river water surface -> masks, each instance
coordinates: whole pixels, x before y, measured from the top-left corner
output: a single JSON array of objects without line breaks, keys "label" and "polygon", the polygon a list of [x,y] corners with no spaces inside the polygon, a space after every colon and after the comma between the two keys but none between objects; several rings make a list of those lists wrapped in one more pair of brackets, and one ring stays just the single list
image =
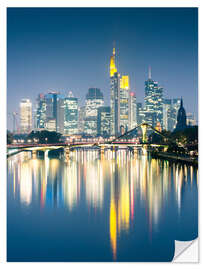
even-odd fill
[{"label": "river water surface", "polygon": [[172,261],[174,254],[174,240],[190,241],[198,237],[198,193],[197,189],[198,175],[197,167],[189,166],[151,158],[145,155],[132,155],[128,150],[120,150],[116,152],[108,151],[101,157],[98,151],[78,151],[71,152],[70,162],[66,162],[63,158],[32,158],[31,153],[21,153],[8,158],[7,225],[7,255],[8,261],[72,261],[80,262],[91,261]]}]

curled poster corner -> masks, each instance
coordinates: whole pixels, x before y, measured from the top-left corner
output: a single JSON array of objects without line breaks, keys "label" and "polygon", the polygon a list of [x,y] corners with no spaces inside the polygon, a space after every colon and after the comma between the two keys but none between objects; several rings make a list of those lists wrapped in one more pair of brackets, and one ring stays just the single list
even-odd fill
[{"label": "curled poster corner", "polygon": [[185,262],[198,263],[198,239],[190,241],[179,241],[175,240],[175,254],[173,260],[173,262]]}]

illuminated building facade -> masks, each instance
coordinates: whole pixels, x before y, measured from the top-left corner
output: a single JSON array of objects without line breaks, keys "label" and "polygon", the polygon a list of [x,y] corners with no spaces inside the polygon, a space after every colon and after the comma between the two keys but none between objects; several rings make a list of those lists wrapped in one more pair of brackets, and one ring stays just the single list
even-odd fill
[{"label": "illuminated building facade", "polygon": [[79,134],[83,134],[84,133],[85,117],[85,106],[81,106],[80,108],[79,106],[78,113],[78,130]]},{"label": "illuminated building facade", "polygon": [[111,131],[110,128],[111,117],[110,108],[111,107],[107,106],[105,107],[101,107],[98,109],[97,124],[97,134],[100,136],[106,137],[110,136]]},{"label": "illuminated building facade", "polygon": [[138,123],[137,118],[137,108],[136,97],[135,93],[131,91],[129,97],[129,130],[134,128],[136,127]]},{"label": "illuminated building facade", "polygon": [[129,122],[129,76],[122,76],[120,80],[120,94],[119,98],[120,106],[119,105],[120,111],[120,128],[123,127],[125,131],[127,131],[130,123]]},{"label": "illuminated building facade", "polygon": [[110,59],[110,88],[111,88],[110,93],[110,97],[111,117],[111,134],[114,135],[118,135],[120,131],[120,75],[117,71],[116,65],[115,62],[115,48],[113,48],[113,54]]},{"label": "illuminated building facade", "polygon": [[45,99],[43,94],[39,94],[37,101],[36,119],[36,127],[38,130],[43,129],[45,128],[46,114],[46,106]]},{"label": "illuminated building facade", "polygon": [[159,122],[162,128],[163,124],[163,88],[159,87],[157,82],[151,79],[151,70],[149,70],[149,77],[147,81],[145,81],[145,109],[144,107],[145,113],[145,122],[155,127],[157,124],[157,122]]},{"label": "illuminated building facade", "polygon": [[68,135],[78,134],[78,99],[73,96],[72,92],[69,92],[68,97],[64,99],[64,132],[67,136]]},{"label": "illuminated building facade", "polygon": [[21,133],[29,133],[31,131],[32,127],[32,104],[30,100],[28,99],[22,99],[20,103],[20,123]]},{"label": "illuminated building facade", "polygon": [[55,92],[52,92],[45,95],[46,111],[46,125],[45,123],[46,128],[51,124],[51,130],[54,126],[53,124],[55,120],[55,131],[60,133],[63,134],[64,132],[64,96],[60,94]]},{"label": "illuminated building facade", "polygon": [[187,122],[188,127],[189,126],[193,126],[197,125],[196,121],[193,114],[192,113],[188,113],[186,114],[187,118],[186,120]]},{"label": "illuminated building facade", "polygon": [[88,92],[86,96],[85,111],[85,118],[84,133],[89,135],[96,136],[97,134],[97,122],[98,108],[103,106],[104,104],[103,94],[99,88],[89,88]]},{"label": "illuminated building facade", "polygon": [[137,104],[136,102],[137,111],[136,109],[137,113],[137,124],[140,125],[143,121],[144,123],[144,119],[145,115],[143,109],[142,103],[138,102]]},{"label": "illuminated building facade", "polygon": [[129,129],[129,125],[131,125],[129,113],[129,109],[130,103],[129,105],[130,87],[129,76],[127,75],[121,76],[118,72],[116,67],[115,58],[115,48],[113,48],[113,54],[110,58],[110,97],[111,119],[111,135],[119,135],[123,130],[127,131]]}]

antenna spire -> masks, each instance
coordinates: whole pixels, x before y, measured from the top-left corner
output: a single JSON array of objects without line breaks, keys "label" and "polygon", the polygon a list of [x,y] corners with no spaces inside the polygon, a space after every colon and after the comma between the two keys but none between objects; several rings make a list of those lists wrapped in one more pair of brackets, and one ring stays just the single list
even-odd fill
[{"label": "antenna spire", "polygon": [[115,56],[115,41],[113,41],[113,56]]},{"label": "antenna spire", "polygon": [[151,66],[149,66],[148,75],[148,79],[151,79]]}]

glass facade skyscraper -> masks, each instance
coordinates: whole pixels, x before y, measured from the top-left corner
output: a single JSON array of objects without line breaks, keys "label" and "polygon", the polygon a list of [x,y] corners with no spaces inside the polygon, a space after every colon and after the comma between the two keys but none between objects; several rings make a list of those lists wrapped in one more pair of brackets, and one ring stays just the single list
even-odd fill
[{"label": "glass facade skyscraper", "polygon": [[149,77],[147,81],[145,81],[145,105],[144,109],[145,113],[145,122],[155,127],[157,126],[157,123],[160,123],[161,127],[163,127],[163,88],[159,87],[157,82],[151,79],[151,70],[149,73]]},{"label": "glass facade skyscraper", "polygon": [[64,132],[64,96],[56,92],[52,92],[45,95],[46,111],[46,117],[45,128],[51,131],[55,131],[60,133],[63,134]]},{"label": "glass facade skyscraper", "polygon": [[85,118],[84,133],[89,135],[96,136],[97,134],[97,122],[98,108],[104,105],[104,103],[103,94],[99,88],[89,88],[88,92],[86,96],[85,109]]},{"label": "glass facade skyscraper", "polygon": [[129,122],[129,102],[129,92],[130,94],[129,87],[129,76],[122,76],[120,80],[120,93],[119,98],[120,106],[120,131],[122,127],[125,131],[127,131],[130,123]]},{"label": "glass facade skyscraper", "polygon": [[78,99],[73,96],[72,92],[69,92],[68,97],[67,96],[64,100],[64,132],[67,136],[68,135],[78,134]]},{"label": "glass facade skyscraper", "polygon": [[130,130],[136,127],[138,123],[137,114],[137,105],[135,92],[133,92],[131,91],[129,95],[129,130]]},{"label": "glass facade skyscraper", "polygon": [[36,127],[38,130],[43,129],[45,128],[46,114],[46,105],[45,98],[43,94],[39,94],[37,101],[36,118]]},{"label": "glass facade skyscraper", "polygon": [[22,99],[20,103],[20,125],[21,133],[27,133],[31,132],[32,126],[32,104],[30,100],[28,99]]},{"label": "glass facade skyscraper", "polygon": [[109,106],[106,106],[98,108],[97,125],[97,135],[101,136],[106,137],[110,136],[111,131],[110,128],[111,117],[110,108]]}]

